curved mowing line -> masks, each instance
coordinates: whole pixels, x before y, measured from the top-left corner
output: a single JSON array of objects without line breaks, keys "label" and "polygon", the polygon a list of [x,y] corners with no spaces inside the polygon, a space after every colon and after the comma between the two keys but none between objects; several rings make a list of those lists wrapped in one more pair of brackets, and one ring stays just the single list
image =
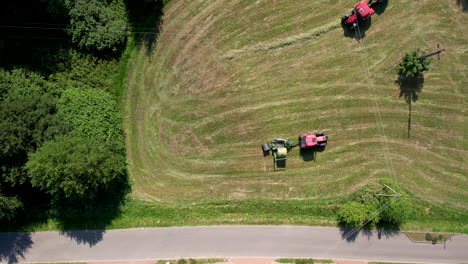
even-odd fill
[{"label": "curved mowing line", "polygon": [[278,39],[270,42],[262,42],[249,46],[239,49],[229,51],[222,57],[225,59],[231,59],[245,55],[250,53],[254,53],[264,51],[279,49],[288,46],[300,43],[311,40],[321,35],[325,34],[334,30],[340,27],[340,23],[334,22],[321,27],[315,28],[307,32],[294,35],[282,39]]}]

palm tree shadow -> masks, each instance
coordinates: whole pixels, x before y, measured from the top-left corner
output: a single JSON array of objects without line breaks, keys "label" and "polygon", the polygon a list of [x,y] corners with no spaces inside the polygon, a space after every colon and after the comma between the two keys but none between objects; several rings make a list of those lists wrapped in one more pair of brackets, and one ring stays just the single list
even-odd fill
[{"label": "palm tree shadow", "polygon": [[399,86],[400,92],[398,97],[404,97],[406,102],[408,105],[408,127],[407,131],[408,139],[410,136],[411,129],[411,125],[412,103],[418,101],[419,95],[422,91],[424,83],[424,76],[422,75],[414,77],[407,76],[403,75],[399,75],[395,81]]},{"label": "palm tree shadow", "polygon": [[0,233],[0,262],[5,262],[9,264],[15,263],[19,263],[23,259],[25,259],[25,253],[27,253],[29,248],[31,248],[33,244],[31,237],[31,233],[27,232],[22,232],[16,233],[11,232],[7,233]]}]

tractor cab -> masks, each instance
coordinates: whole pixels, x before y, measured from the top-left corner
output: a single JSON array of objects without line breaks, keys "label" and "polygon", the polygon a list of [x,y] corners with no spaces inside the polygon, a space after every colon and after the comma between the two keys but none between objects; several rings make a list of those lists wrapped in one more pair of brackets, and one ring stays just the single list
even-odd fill
[{"label": "tractor cab", "polygon": [[299,138],[299,144],[301,149],[311,148],[316,147],[324,147],[327,145],[328,137],[323,134],[323,132],[319,132],[315,134],[309,133],[300,135]]},{"label": "tractor cab", "polygon": [[354,7],[356,8],[353,9],[351,14],[346,14],[342,19],[343,23],[347,25],[352,29],[353,29],[358,26],[358,22],[365,21],[375,12],[373,8],[369,6],[369,3],[365,0],[363,0]]},{"label": "tractor cab", "polygon": [[367,19],[375,12],[374,9],[369,6],[367,1],[361,1],[355,8],[355,13],[359,15],[361,19],[365,20]]},{"label": "tractor cab", "polygon": [[280,167],[284,168],[286,165],[286,161],[288,158],[288,154],[293,148],[297,146],[297,144],[292,141],[288,139],[274,138],[270,143],[266,142],[262,144],[262,149],[265,157],[266,156],[270,155],[270,150],[274,158],[273,159],[274,169]]}]

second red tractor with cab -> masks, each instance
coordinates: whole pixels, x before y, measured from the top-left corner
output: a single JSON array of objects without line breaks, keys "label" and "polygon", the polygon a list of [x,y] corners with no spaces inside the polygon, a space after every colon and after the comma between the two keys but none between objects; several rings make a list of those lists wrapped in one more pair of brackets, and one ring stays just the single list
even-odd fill
[{"label": "second red tractor with cab", "polygon": [[369,19],[370,17],[375,11],[372,7],[373,5],[384,1],[385,0],[370,0],[370,2],[366,1],[368,0],[363,0],[355,6],[351,13],[346,14],[342,19],[342,22],[346,25],[351,29],[354,29],[359,26],[359,23],[363,22]]},{"label": "second red tractor with cab", "polygon": [[327,145],[328,137],[329,136],[325,136],[323,132],[317,132],[319,133],[311,134],[313,133],[308,133],[300,135],[298,141],[299,141],[299,145],[301,149],[311,148],[318,147],[324,147]]}]

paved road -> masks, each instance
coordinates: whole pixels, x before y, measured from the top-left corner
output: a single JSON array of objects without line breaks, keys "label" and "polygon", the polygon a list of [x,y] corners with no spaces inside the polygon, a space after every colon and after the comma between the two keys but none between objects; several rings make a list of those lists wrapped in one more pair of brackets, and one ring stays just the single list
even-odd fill
[{"label": "paved road", "polygon": [[4,262],[100,261],[109,260],[136,260],[185,257],[303,257],[337,259],[357,259],[377,261],[426,262],[445,263],[468,263],[468,235],[456,235],[444,245],[413,243],[404,234],[397,232],[371,232],[348,236],[344,236],[345,231],[335,228],[292,226],[216,226],[214,227],[189,227],[132,229],[101,231],[77,231],[22,233],[0,233],[0,259]]}]

